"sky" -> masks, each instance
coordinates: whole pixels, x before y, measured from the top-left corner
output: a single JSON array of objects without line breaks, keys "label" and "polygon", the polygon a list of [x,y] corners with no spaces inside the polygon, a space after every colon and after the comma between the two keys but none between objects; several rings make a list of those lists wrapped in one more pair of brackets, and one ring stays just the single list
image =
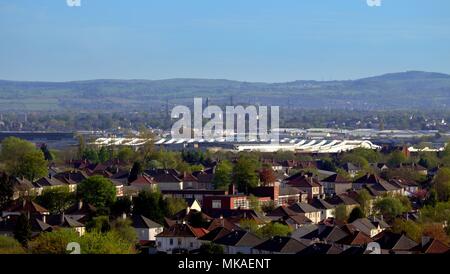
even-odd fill
[{"label": "sky", "polygon": [[0,0],[0,80],[63,81],[97,79],[148,79],[193,78],[228,79],[245,81],[278,82],[298,80],[334,80],[353,79],[393,72],[416,70],[450,73],[450,0],[382,0],[380,7],[370,7],[365,0],[80,0],[80,7],[70,7],[65,0]]}]

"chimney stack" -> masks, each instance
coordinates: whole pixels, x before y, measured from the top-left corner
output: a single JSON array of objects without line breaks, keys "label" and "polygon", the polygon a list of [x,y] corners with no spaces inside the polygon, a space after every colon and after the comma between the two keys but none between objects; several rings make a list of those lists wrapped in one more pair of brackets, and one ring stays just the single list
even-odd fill
[{"label": "chimney stack", "polygon": [[78,203],[78,210],[81,210],[83,207],[83,201],[80,199]]},{"label": "chimney stack", "polygon": [[229,195],[233,195],[237,193],[236,192],[235,186],[232,182],[229,186],[228,193]]}]

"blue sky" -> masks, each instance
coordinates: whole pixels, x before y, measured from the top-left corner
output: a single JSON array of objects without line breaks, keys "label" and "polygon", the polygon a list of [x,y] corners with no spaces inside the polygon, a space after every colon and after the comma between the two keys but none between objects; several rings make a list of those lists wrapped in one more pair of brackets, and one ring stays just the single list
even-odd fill
[{"label": "blue sky", "polygon": [[382,7],[369,7],[365,0],[87,0],[81,0],[81,7],[74,8],[68,7],[65,0],[0,0],[0,79],[21,80],[62,81],[104,78],[123,79],[213,78],[253,81],[275,82],[308,79],[322,80],[339,79],[351,79],[391,72],[411,70],[423,70],[450,73],[450,0],[382,0]]}]

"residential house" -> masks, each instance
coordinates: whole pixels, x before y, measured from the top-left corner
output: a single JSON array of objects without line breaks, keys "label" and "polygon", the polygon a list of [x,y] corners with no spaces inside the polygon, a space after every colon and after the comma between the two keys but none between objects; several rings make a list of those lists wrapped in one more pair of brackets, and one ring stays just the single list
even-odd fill
[{"label": "residential house", "polygon": [[298,173],[296,174],[291,176],[284,180],[283,188],[286,184],[288,186],[297,188],[307,193],[308,195],[308,199],[312,199],[317,197],[321,197],[324,193],[324,189],[322,184],[319,182],[317,178],[315,178],[308,174],[304,173]]},{"label": "residential house", "polygon": [[367,174],[359,178],[353,182],[353,187],[355,190],[366,189],[371,195],[376,197],[381,196],[386,194],[393,195],[404,195],[404,190],[401,186],[388,182],[377,175],[368,173]]},{"label": "residential house", "polygon": [[368,218],[361,218],[354,221],[350,224],[358,230],[370,236],[371,237],[373,237],[384,231],[386,229],[390,227],[387,223],[380,219],[374,217],[370,219]]},{"label": "residential house", "polygon": [[293,211],[298,213],[302,213],[309,219],[314,223],[319,223],[322,219],[321,215],[322,211],[321,210],[316,208],[309,204],[305,203],[297,203],[290,206],[289,205],[289,209]]},{"label": "residential house", "polygon": [[252,233],[242,230],[235,230],[218,239],[214,240],[213,243],[218,244],[223,246],[226,254],[252,254],[252,248],[258,245],[264,241]]},{"label": "residential house", "polygon": [[142,215],[133,215],[131,219],[132,219],[132,227],[135,228],[138,238],[141,243],[145,243],[151,241],[155,241],[156,239],[156,235],[160,234],[163,230],[164,227],[162,225],[155,222],[150,219],[149,219]]},{"label": "residential house", "polygon": [[341,193],[343,194],[336,195],[330,198],[327,198],[326,201],[330,204],[334,205],[336,207],[340,206],[344,206],[346,210],[347,216],[355,207],[359,206],[359,203],[352,197],[346,193]]},{"label": "residential house", "polygon": [[330,218],[334,218],[335,214],[335,206],[329,203],[322,199],[314,198],[311,202],[310,204],[315,208],[320,210],[321,212],[321,220],[324,220]]},{"label": "residential house", "polygon": [[357,176],[358,173],[362,171],[362,169],[349,162],[347,163],[345,163],[342,168],[349,174],[349,176],[353,178]]},{"label": "residential house", "polygon": [[403,189],[404,189],[404,191],[405,195],[410,196],[414,196],[419,190],[419,185],[416,181],[408,179],[397,177],[395,177],[389,181],[391,184]]},{"label": "residential house", "polygon": [[162,232],[155,236],[156,240],[157,251],[171,254],[178,253],[186,253],[200,248],[202,242],[198,239],[203,236],[208,232],[206,229],[200,228],[195,228],[185,223],[180,223],[172,225],[168,228],[164,228],[163,232]]},{"label": "residential house", "polygon": [[339,246],[334,244],[324,243],[313,243],[304,249],[297,253],[297,254],[302,255],[319,255],[338,254],[342,253],[343,249]]},{"label": "residential house", "polygon": [[188,199],[196,199],[200,204],[202,207],[204,204],[204,198],[208,196],[226,195],[228,191],[224,190],[215,190],[195,189],[185,189],[181,190],[161,190],[161,194],[162,193],[164,197],[170,197]]},{"label": "residential house", "polygon": [[324,189],[324,193],[328,196],[336,195],[337,194],[341,194],[351,189],[352,189],[352,184],[351,180],[349,180],[338,174],[334,174],[322,180],[321,183],[323,185]]},{"label": "residential house", "polygon": [[255,246],[252,250],[252,254],[295,254],[301,251],[307,247],[304,243],[290,237],[276,236],[272,238],[265,241],[260,244]]},{"label": "residential house", "polygon": [[403,233],[401,234],[394,233],[386,230],[373,237],[374,241],[380,245],[382,254],[410,254],[414,253],[414,249],[418,246],[418,243],[414,241]]}]

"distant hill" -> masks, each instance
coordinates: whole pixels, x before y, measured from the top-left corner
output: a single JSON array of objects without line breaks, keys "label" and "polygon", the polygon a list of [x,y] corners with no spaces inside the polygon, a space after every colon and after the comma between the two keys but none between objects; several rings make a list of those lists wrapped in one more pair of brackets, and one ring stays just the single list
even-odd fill
[{"label": "distant hill", "polygon": [[432,109],[447,108],[450,104],[450,75],[438,73],[415,71],[408,71],[354,80],[340,81],[298,81],[282,83],[262,83],[233,81],[220,79],[179,79],[157,80],[99,80],[64,82],[32,82],[0,80],[0,111],[26,110],[30,111],[51,110],[58,110],[147,111],[160,111],[168,101],[171,106],[178,104],[192,104],[194,97],[209,98],[210,103],[222,105],[232,102],[236,104],[253,104],[276,105],[294,108],[327,108],[380,110],[403,109]]}]

